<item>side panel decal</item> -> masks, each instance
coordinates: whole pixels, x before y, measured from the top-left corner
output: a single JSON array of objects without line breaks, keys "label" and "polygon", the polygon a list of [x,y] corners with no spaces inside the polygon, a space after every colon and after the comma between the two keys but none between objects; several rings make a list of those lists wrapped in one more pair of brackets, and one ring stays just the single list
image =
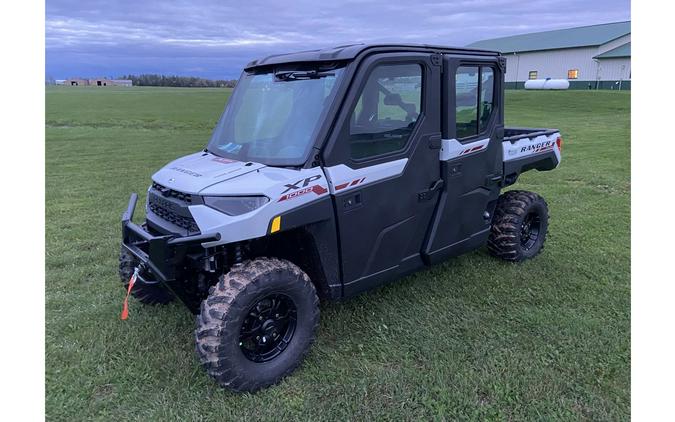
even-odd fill
[{"label": "side panel decal", "polygon": [[442,161],[447,161],[458,157],[480,152],[486,149],[490,139],[488,138],[464,144],[461,143],[455,139],[443,139],[441,143],[440,157],[438,158]]},{"label": "side panel decal", "polygon": [[407,157],[401,159],[392,161],[358,169],[353,169],[343,164],[324,168],[329,188],[331,194],[340,193],[357,188],[382,180],[397,176],[402,174],[408,161]]},{"label": "side panel decal", "polygon": [[560,135],[558,132],[547,136],[543,135],[532,138],[522,138],[513,143],[507,141],[503,142],[503,157],[504,161],[509,161],[537,154],[553,151],[559,163],[561,160],[561,156],[560,151],[556,142]]},{"label": "side panel decal", "polygon": [[322,186],[317,184],[310,187],[304,188],[290,192],[291,193],[284,194],[279,198],[278,203],[286,200],[295,198],[308,193],[312,192],[319,196],[329,191]]}]

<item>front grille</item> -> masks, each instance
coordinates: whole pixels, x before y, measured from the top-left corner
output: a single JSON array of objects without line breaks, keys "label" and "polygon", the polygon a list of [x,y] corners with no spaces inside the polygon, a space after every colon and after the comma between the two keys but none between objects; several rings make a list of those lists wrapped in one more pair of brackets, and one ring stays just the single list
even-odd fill
[{"label": "front grille", "polygon": [[183,193],[163,186],[153,181],[152,187],[161,193],[165,197],[173,197],[178,199],[184,202],[189,205],[193,204],[192,203],[192,195]]},{"label": "front grille", "polygon": [[193,200],[192,195],[176,191],[165,187],[157,183],[153,183],[149,196],[148,207],[150,211],[160,218],[186,230],[190,233],[199,233],[199,229],[195,221],[189,211],[188,206],[192,204]]}]

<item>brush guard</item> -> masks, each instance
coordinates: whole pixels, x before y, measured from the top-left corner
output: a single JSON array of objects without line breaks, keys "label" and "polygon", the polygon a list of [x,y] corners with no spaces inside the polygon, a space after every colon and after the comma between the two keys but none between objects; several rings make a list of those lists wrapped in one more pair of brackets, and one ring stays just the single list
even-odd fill
[{"label": "brush guard", "polygon": [[[122,246],[138,259],[141,267],[145,267],[157,280],[170,286],[171,282],[176,280],[177,274],[176,268],[185,258],[188,247],[207,242],[220,241],[220,234],[203,234],[191,236],[167,235],[156,236],[150,233],[142,227],[132,222],[133,215],[138,199],[137,193],[132,193],[126,210],[122,215]],[[145,283],[154,283],[144,278]]]}]

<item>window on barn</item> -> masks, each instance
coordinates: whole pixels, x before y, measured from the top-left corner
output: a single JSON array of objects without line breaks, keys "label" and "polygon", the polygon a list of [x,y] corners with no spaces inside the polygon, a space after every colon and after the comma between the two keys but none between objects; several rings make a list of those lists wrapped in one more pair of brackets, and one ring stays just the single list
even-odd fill
[{"label": "window on barn", "polygon": [[529,71],[528,79],[533,80],[533,79],[537,79],[538,72],[536,71]]},{"label": "window on barn", "polygon": [[578,73],[579,73],[578,69],[572,69],[568,70],[568,79],[577,79],[578,77]]}]

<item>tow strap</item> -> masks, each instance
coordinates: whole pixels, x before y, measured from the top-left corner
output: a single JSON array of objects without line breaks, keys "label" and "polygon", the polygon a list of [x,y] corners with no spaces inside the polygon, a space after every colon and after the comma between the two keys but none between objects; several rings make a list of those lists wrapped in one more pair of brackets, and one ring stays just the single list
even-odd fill
[{"label": "tow strap", "polygon": [[122,313],[120,318],[125,321],[128,317],[128,301],[130,293],[138,276],[139,271],[137,267],[136,269],[135,267],[134,272],[130,278],[128,285],[127,293],[124,300],[123,305]]}]

